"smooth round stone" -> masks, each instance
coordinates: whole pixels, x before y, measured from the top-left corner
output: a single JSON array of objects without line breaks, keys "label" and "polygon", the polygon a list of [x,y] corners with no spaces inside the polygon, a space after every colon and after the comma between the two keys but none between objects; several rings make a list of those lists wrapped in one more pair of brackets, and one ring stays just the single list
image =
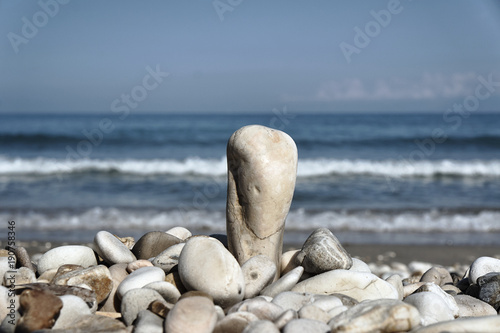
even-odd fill
[{"label": "smooth round stone", "polygon": [[164,232],[158,231],[152,231],[154,232],[149,232],[144,235],[137,241],[132,249],[132,253],[134,254],[137,259],[149,259],[155,257],[163,251],[173,245],[183,242],[184,241],[170,234]]},{"label": "smooth round stone", "polygon": [[134,328],[133,333],[163,333],[164,319],[148,310],[143,310],[138,313],[136,320],[134,322]]},{"label": "smooth round stone", "polygon": [[403,300],[404,296],[404,289],[402,281],[401,276],[397,274],[393,274],[386,278],[385,281],[391,284],[397,291],[399,300]]},{"label": "smooth round stone", "polygon": [[352,264],[351,268],[349,268],[350,271],[361,272],[371,273],[370,267],[366,263],[361,260],[357,258],[352,258]]},{"label": "smooth round stone", "polygon": [[442,321],[453,320],[454,316],[452,310],[448,308],[446,302],[439,296],[431,292],[420,292],[410,295],[405,298],[404,302],[412,305],[416,307],[420,313],[422,325],[426,326],[438,322]]},{"label": "smooth round stone", "polygon": [[245,280],[240,266],[231,253],[218,241],[210,237],[202,236],[189,238],[181,253],[179,260],[178,269],[181,280],[184,286],[189,290],[196,290],[205,292],[213,297],[214,303],[224,308],[231,306],[242,300],[245,293]]},{"label": "smooth round stone", "polygon": [[344,305],[343,304],[340,298],[336,296],[328,295],[316,295],[312,304],[317,307],[327,312],[336,307],[340,306]]},{"label": "smooth round stone", "polygon": [[52,283],[59,285],[78,286],[84,284],[89,286],[96,294],[96,299],[98,304],[104,301],[110,294],[113,288],[113,283],[110,271],[106,266],[102,265],[94,266],[85,269],[72,271],[54,278]]},{"label": "smooth round stone", "polygon": [[243,333],[278,333],[280,332],[276,325],[269,321],[265,320],[257,320],[259,321],[254,321],[249,324],[243,331]]},{"label": "smooth round stone", "polygon": [[157,267],[162,268],[167,274],[174,266],[178,265],[179,257],[181,252],[185,245],[185,243],[178,243],[180,244],[173,245],[168,248],[159,254],[152,260],[152,264]]},{"label": "smooth round stone", "polygon": [[478,278],[491,272],[500,272],[500,259],[489,257],[479,257],[471,264],[469,272],[469,280],[473,283],[477,283]]},{"label": "smooth round stone", "polygon": [[330,332],[330,326],[320,321],[313,320],[309,319],[294,319],[285,326],[282,331],[284,333],[302,333],[306,332],[311,333],[323,333]]},{"label": "smooth round stone", "polygon": [[211,333],[215,327],[217,320],[217,314],[213,302],[206,297],[200,296],[194,296],[185,298],[179,300],[168,314],[164,326],[166,332],[173,333],[183,333],[188,332],[205,333]]},{"label": "smooth round stone", "polygon": [[117,294],[121,299],[125,294],[125,293],[132,289],[141,288],[146,285],[153,282],[165,280],[165,275],[164,271],[160,268],[156,267],[144,267],[135,271],[126,277],[120,284],[117,289]]},{"label": "smooth round stone", "polygon": [[420,282],[432,282],[438,285],[439,286],[441,286],[445,284],[452,284],[453,280],[449,272],[444,268],[435,266],[430,269],[423,274],[420,280]]},{"label": "smooth round stone", "polygon": [[263,320],[268,320],[273,321],[281,315],[284,311],[284,309],[278,305],[267,301],[260,297],[255,298],[246,300],[242,302],[236,304],[228,310],[228,314],[240,312],[246,312],[251,313],[258,317],[258,319]]},{"label": "smooth round stone", "polygon": [[153,282],[146,285],[142,288],[147,288],[155,290],[168,302],[174,304],[177,302],[181,295],[181,294],[177,288],[172,284],[168,282],[164,281],[156,281],[158,282]]},{"label": "smooth round stone", "polygon": [[298,155],[295,143],[291,137],[284,132],[259,125],[249,125],[239,129],[230,136],[227,146],[228,184],[227,190],[226,223],[228,239],[228,248],[241,265],[255,255],[267,255],[279,268],[282,252],[284,226],[293,196],[296,180]]},{"label": "smooth round stone", "polygon": [[298,266],[302,263],[298,261],[297,256],[300,252],[300,248],[295,250],[290,250],[283,253],[281,257],[281,261],[280,276],[282,276]]},{"label": "smooth round stone", "polygon": [[370,300],[362,302],[343,312],[330,320],[331,332],[354,332],[358,333],[381,332],[406,332],[416,327],[420,324],[420,316],[418,310],[413,306],[398,300],[384,299],[378,299],[376,300]]},{"label": "smooth round stone", "polygon": [[213,333],[242,332],[252,322],[260,320],[257,316],[249,312],[241,311],[229,314],[219,321],[217,323],[214,329]]},{"label": "smooth round stone", "polygon": [[304,319],[310,319],[326,323],[330,320],[330,316],[327,312],[320,308],[312,304],[307,304],[309,305],[305,305],[298,311],[299,318]]},{"label": "smooth round stone", "polygon": [[293,287],[297,285],[297,283],[300,279],[304,271],[304,267],[300,266],[293,269],[284,275],[279,279],[266,287],[260,292],[261,295],[266,296],[273,297],[285,291],[290,291]]},{"label": "smooth round stone", "polygon": [[69,295],[59,296],[63,304],[62,308],[58,317],[52,329],[63,329],[70,328],[77,319],[84,315],[91,315],[91,312],[88,306],[83,299],[77,296]]},{"label": "smooth round stone", "polygon": [[310,235],[304,244],[301,251],[297,256],[297,259],[308,273],[312,273],[317,274],[336,269],[350,269],[353,263],[351,257],[342,246],[338,240],[328,228],[319,228]]},{"label": "smooth round stone", "polygon": [[476,298],[472,297],[468,295],[456,295],[454,297],[457,304],[459,308],[459,317],[478,317],[483,316],[496,315],[497,311],[489,304]]},{"label": "smooth round stone", "polygon": [[9,297],[9,291],[10,290],[5,287],[0,285],[0,321],[1,321],[10,313],[14,313],[17,309],[19,305],[19,304],[18,300],[13,297]]},{"label": "smooth round stone", "polygon": [[490,333],[498,333],[500,325],[500,315],[493,315],[495,316],[490,316],[467,318],[459,318],[454,320],[442,322],[437,323],[432,325],[426,326],[411,332],[414,333],[440,333],[451,332]]},{"label": "smooth round stone", "polygon": [[292,290],[293,292],[320,294],[327,294],[340,293],[352,297],[358,301],[383,298],[398,299],[399,297],[397,290],[389,283],[370,273],[355,272],[340,269],[329,271],[312,277],[297,284]]},{"label": "smooth round stone", "polygon": [[130,326],[134,321],[140,312],[144,310],[147,310],[149,305],[154,301],[158,301],[165,302],[163,298],[159,293],[154,290],[145,288],[141,288],[139,289],[132,289],[126,292],[122,298],[121,305],[121,313],[124,321],[127,326]]},{"label": "smooth round stone", "polygon": [[188,238],[192,236],[192,233],[187,229],[183,227],[174,227],[170,229],[165,232],[176,237],[182,240],[186,240]]},{"label": "smooth round stone", "polygon": [[148,260],[142,259],[138,260],[136,260],[127,264],[127,272],[131,273],[136,270],[143,267],[150,267],[154,265]]},{"label": "smooth round stone", "polygon": [[479,293],[479,299],[491,305],[498,310],[500,307],[500,273],[496,272],[492,272],[478,278],[477,280],[480,288]]},{"label": "smooth round stone", "polygon": [[125,263],[129,263],[136,260],[134,254],[129,250],[125,244],[112,234],[106,231],[99,231],[94,238],[95,250],[104,261],[109,264]]},{"label": "smooth round stone", "polygon": [[79,265],[86,268],[90,266],[97,265],[97,261],[93,250],[87,246],[75,245],[67,245],[54,248],[46,252],[38,261],[38,273],[41,274],[48,270],[59,267],[66,264],[70,264]]},{"label": "smooth round stone", "polygon": [[19,310],[23,315],[16,326],[16,332],[32,332],[34,331],[52,327],[56,318],[59,314],[63,304],[60,298],[56,296],[51,292],[43,289],[26,289],[21,294],[19,300],[20,305]]},{"label": "smooth round stone", "polygon": [[36,282],[36,278],[35,273],[31,270],[25,267],[21,267],[21,268],[10,270],[5,273],[3,281],[4,281],[4,286],[7,286],[13,283],[17,285],[32,283]]},{"label": "smooth round stone", "polygon": [[241,267],[244,276],[245,282],[245,292],[244,299],[252,298],[258,295],[263,288],[272,282],[276,274],[276,266],[274,262],[266,256],[262,255],[258,255],[247,260]]},{"label": "smooth round stone", "polygon": [[112,279],[113,287],[108,297],[100,309],[100,311],[107,312],[120,312],[120,299],[116,296],[116,292],[119,285],[129,274],[126,270],[127,264],[123,263],[124,264],[116,264],[109,267],[109,271]]},{"label": "smooth round stone", "polygon": [[342,305],[337,307],[336,307],[327,312],[331,319],[332,318],[339,315],[340,314],[349,309],[350,308],[344,305]]},{"label": "smooth round stone", "polygon": [[440,288],[440,287],[433,283],[426,283],[420,287],[415,293],[424,292],[428,291],[433,293],[441,297],[445,302],[448,308],[451,310],[454,317],[458,317],[459,310],[455,300],[453,296],[450,295]]},{"label": "smooth round stone", "polygon": [[307,293],[302,293],[287,291],[279,294],[275,296],[272,302],[273,303],[279,306],[284,310],[292,309],[297,312],[306,304],[311,304],[314,300],[314,295]]},{"label": "smooth round stone", "polygon": [[[8,256],[0,256],[0,278],[2,278],[5,276],[6,272],[10,270],[11,269],[10,264],[11,266],[11,263]],[[13,261],[12,262],[15,268],[16,262],[15,256],[12,256]]]},{"label": "smooth round stone", "polygon": [[273,322],[280,331],[287,323],[289,323],[291,320],[298,319],[298,313],[291,309],[289,309],[285,311]]}]

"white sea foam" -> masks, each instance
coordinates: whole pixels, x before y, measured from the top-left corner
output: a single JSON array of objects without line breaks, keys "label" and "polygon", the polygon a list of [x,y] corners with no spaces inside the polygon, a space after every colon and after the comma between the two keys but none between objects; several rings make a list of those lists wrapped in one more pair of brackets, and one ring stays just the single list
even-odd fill
[{"label": "white sea foam", "polygon": [[[9,158],[0,156],[0,175],[45,175],[81,173],[91,172],[104,173],[114,172],[118,173],[140,175],[159,175],[164,174],[181,175],[224,176],[227,170],[225,158],[215,159],[204,159],[197,157],[187,158],[183,160],[165,159],[131,159],[119,160],[91,159],[71,160],[44,158],[25,159],[21,158]],[[351,175],[365,175],[389,177],[434,177],[438,176],[449,177],[477,177],[500,178],[500,160],[424,160],[411,163],[405,160],[396,160],[328,159],[300,159],[298,165],[298,177],[307,177]]]},{"label": "white sea foam", "polygon": [[[433,210],[402,212],[382,211],[333,211],[309,212],[302,209],[297,209],[290,212],[287,218],[286,231],[306,232],[321,227],[325,227],[335,231],[378,232],[477,232],[481,233],[494,232],[500,232],[500,211],[490,210],[484,210],[476,212],[445,212]],[[166,230],[175,226],[182,226],[195,230],[204,230],[216,232],[225,231],[225,211],[188,210],[181,208],[168,211],[146,210],[121,210],[114,208],[102,208],[96,207],[80,213],[73,213],[65,211],[59,211],[50,213],[37,211],[29,211],[17,213],[2,211],[0,215],[0,220],[13,220],[22,221],[22,229],[53,230],[95,230],[110,229],[131,230],[137,229],[144,230]]]}]

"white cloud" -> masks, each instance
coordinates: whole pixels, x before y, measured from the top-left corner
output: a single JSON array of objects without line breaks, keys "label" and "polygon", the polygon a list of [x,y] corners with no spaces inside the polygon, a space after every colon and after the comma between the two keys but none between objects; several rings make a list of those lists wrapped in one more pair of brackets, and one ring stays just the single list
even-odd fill
[{"label": "white cloud", "polygon": [[477,84],[477,75],[471,71],[464,73],[456,73],[449,75],[424,73],[420,78],[413,79],[398,77],[385,78],[374,80],[362,80],[359,78],[351,78],[340,80],[332,80],[321,85],[313,95],[309,96],[285,96],[286,101],[315,101],[322,102],[345,101],[360,101],[364,100],[368,101],[379,100],[402,100],[406,99],[421,100],[431,100],[441,98],[454,98],[466,96],[474,92],[474,88]]}]

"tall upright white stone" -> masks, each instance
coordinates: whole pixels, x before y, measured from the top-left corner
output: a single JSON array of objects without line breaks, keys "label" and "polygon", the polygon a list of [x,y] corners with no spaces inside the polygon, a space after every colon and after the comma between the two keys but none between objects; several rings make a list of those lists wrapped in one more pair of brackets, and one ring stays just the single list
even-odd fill
[{"label": "tall upright white stone", "polygon": [[297,148],[292,138],[284,132],[258,125],[251,125],[240,128],[230,137],[227,148],[228,174],[228,187],[226,213],[228,243],[229,249],[241,265],[255,255],[265,255],[276,263],[276,267],[280,267],[280,259],[282,251],[284,226],[294,192],[297,169]]}]

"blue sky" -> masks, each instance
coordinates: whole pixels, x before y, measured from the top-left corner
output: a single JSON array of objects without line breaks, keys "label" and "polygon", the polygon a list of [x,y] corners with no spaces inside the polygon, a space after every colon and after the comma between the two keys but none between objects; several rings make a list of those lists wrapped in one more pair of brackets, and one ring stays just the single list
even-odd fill
[{"label": "blue sky", "polygon": [[[443,112],[454,105],[468,102],[479,111],[500,111],[500,74],[500,2],[492,0],[370,0],[366,1],[298,0],[162,0],[140,1],[118,0],[50,0],[30,1],[0,0],[0,112],[103,112],[126,107],[136,112],[264,112],[283,107],[295,112],[405,112],[418,111]],[[491,91],[479,87],[481,78],[493,83]],[[477,88],[489,96],[473,100]]]}]

